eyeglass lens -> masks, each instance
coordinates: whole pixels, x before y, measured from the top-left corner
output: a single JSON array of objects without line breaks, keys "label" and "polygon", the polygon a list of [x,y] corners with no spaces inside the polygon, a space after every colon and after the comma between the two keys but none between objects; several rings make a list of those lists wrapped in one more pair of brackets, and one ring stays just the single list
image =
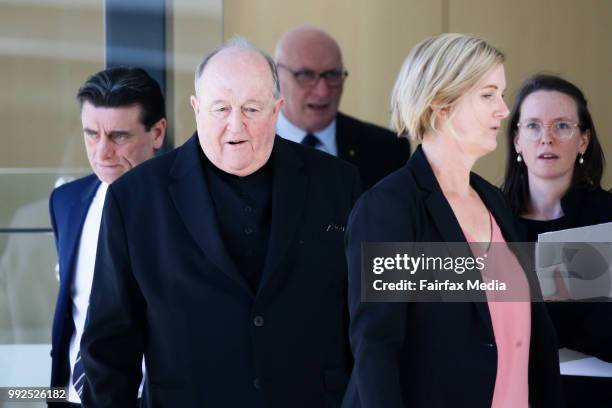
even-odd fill
[{"label": "eyeglass lens", "polygon": [[319,78],[321,78],[325,80],[329,86],[337,86],[341,84],[344,78],[345,74],[342,70],[330,70],[320,73],[310,70],[302,70],[304,71],[299,71],[294,74],[297,82],[304,86],[313,85],[318,82]]},{"label": "eyeglass lens", "polygon": [[554,136],[560,139],[568,139],[573,136],[576,125],[566,121],[557,121],[546,125],[538,121],[530,121],[520,125],[522,133],[527,137],[531,139],[539,139],[543,135],[546,128],[549,128]]}]

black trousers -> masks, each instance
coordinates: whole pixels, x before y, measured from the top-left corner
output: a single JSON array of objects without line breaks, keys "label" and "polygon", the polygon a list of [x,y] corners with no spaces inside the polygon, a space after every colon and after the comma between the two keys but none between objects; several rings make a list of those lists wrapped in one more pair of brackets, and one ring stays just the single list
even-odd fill
[{"label": "black trousers", "polygon": [[68,402],[49,402],[48,405],[49,408],[81,408],[81,404]]},{"label": "black trousers", "polygon": [[[49,408],[81,408],[82,406],[81,404],[68,402],[48,402],[47,404]],[[137,404],[136,406],[137,408],[141,406],[141,399],[137,399]]]}]

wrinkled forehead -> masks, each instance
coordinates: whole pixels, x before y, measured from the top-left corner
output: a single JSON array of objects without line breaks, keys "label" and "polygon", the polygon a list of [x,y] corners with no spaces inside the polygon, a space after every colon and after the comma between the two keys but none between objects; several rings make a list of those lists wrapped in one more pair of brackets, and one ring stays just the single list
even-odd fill
[{"label": "wrinkled forehead", "polygon": [[271,70],[265,58],[255,51],[227,49],[222,51],[211,59],[200,76],[199,83],[200,97],[206,100],[214,100],[222,98],[229,98],[243,100],[254,99],[266,101],[272,99],[273,81]]}]

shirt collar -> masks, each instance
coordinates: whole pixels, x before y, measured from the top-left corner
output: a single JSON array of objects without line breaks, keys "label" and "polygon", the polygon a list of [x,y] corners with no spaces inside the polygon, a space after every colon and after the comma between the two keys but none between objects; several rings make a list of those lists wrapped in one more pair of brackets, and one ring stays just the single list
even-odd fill
[{"label": "shirt collar", "polygon": [[[282,112],[279,115],[276,126],[276,131],[278,135],[286,139],[300,144],[304,137],[308,132],[296,126],[287,119]],[[318,149],[333,155],[337,157],[336,130],[336,120],[334,119],[329,125],[320,131],[312,132],[321,142],[321,144]]]},{"label": "shirt collar", "polygon": [[98,188],[94,197],[94,200],[102,200],[103,203],[109,184],[103,181],[102,180]]}]

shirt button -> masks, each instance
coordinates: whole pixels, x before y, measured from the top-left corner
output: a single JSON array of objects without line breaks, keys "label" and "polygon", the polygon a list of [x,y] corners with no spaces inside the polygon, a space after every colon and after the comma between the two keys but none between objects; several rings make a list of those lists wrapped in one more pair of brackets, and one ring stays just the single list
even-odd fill
[{"label": "shirt button", "polygon": [[253,229],[250,227],[246,227],[244,230],[245,234],[249,235],[253,233]]},{"label": "shirt button", "polygon": [[261,390],[261,386],[259,378],[255,378],[253,382],[253,384],[254,388],[259,390],[260,388]]},{"label": "shirt button", "polygon": [[253,322],[256,327],[261,327],[264,325],[264,321],[263,317],[258,315],[254,317]]},{"label": "shirt button", "polygon": [[516,347],[519,348],[522,346],[522,340],[521,342],[520,340],[516,342]]}]

